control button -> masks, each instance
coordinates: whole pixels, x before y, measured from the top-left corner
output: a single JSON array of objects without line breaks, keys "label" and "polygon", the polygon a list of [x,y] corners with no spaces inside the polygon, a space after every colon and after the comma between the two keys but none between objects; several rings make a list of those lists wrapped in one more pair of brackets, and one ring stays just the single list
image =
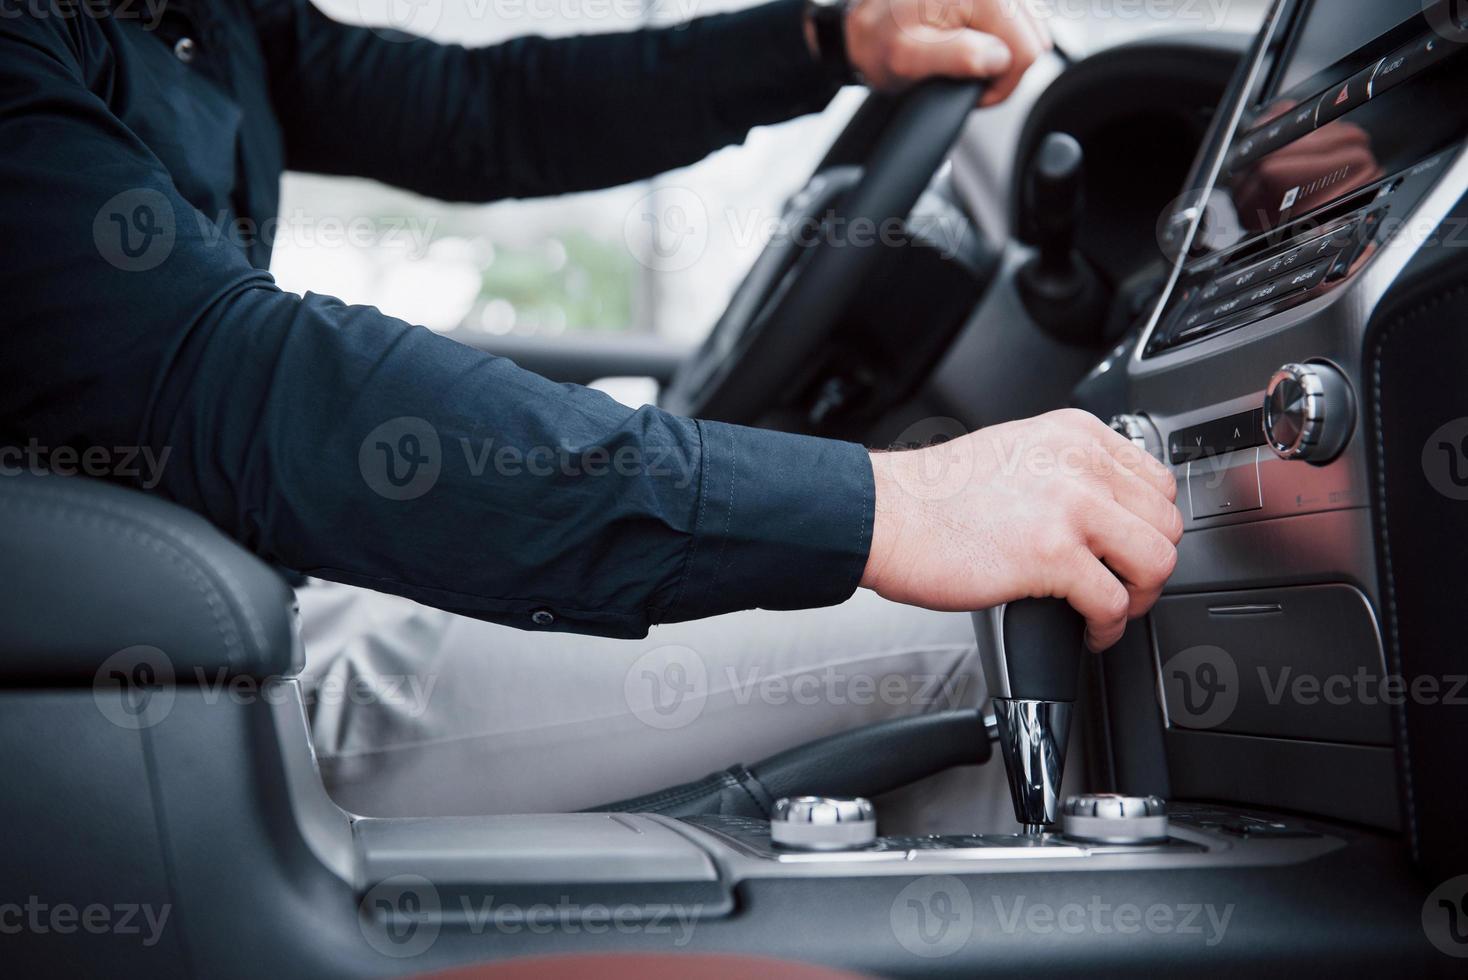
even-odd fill
[{"label": "control button", "polygon": [[1231,271],[1212,281],[1199,295],[1205,301],[1219,295],[1226,295],[1284,274],[1297,267],[1313,261],[1333,256],[1355,241],[1359,221],[1315,238],[1245,267]]},{"label": "control button", "polygon": [[1371,95],[1371,83],[1380,61],[1363,70],[1335,88],[1327,91],[1321,99],[1315,125],[1322,126],[1367,102]]},{"label": "control button", "polygon": [[790,849],[812,851],[835,851],[859,849],[871,845],[876,839],[876,817],[872,804],[864,798],[836,798],[805,796],[776,800],[770,818],[770,831],[773,844]]},{"label": "control button", "polygon": [[1429,34],[1418,38],[1389,55],[1380,62],[1370,86],[1370,94],[1374,98],[1398,85],[1460,49],[1461,45],[1450,41],[1436,34]]},{"label": "control button", "polygon": [[1314,129],[1319,101],[1318,97],[1294,108],[1283,114],[1254,128],[1237,143],[1230,160],[1230,168],[1236,171],[1306,135]]},{"label": "control button", "polygon": [[1144,416],[1132,414],[1121,414],[1112,417],[1109,424],[1112,429],[1125,437],[1136,447],[1158,459],[1162,458],[1160,438],[1155,426]]},{"label": "control button", "polygon": [[1169,460],[1175,464],[1263,445],[1265,441],[1262,425],[1263,409],[1256,409],[1172,432],[1169,441]]},{"label": "control button", "polygon": [[1062,812],[1063,836],[1070,840],[1088,843],[1131,845],[1165,842],[1168,838],[1168,819],[1164,802],[1157,796],[1136,797],[1113,794],[1087,794],[1069,797]]},{"label": "control button", "polygon": [[1244,308],[1248,305],[1243,294],[1231,298],[1215,304],[1207,310],[1207,319],[1212,320],[1220,319]]},{"label": "control button", "polygon": [[1300,459],[1321,465],[1334,459],[1348,442],[1355,424],[1355,400],[1349,383],[1337,369],[1325,363],[1286,363],[1270,380],[1264,400],[1264,429],[1268,443],[1276,454],[1286,459]]},{"label": "control button", "polygon": [[1255,448],[1222,456],[1194,460],[1188,463],[1187,485],[1192,519],[1197,520],[1262,508],[1258,459],[1259,449]]},{"label": "control button", "polygon": [[1305,291],[1318,285],[1323,281],[1330,266],[1329,259],[1317,262],[1305,268],[1285,275],[1276,280],[1283,284],[1284,290],[1290,292]]}]

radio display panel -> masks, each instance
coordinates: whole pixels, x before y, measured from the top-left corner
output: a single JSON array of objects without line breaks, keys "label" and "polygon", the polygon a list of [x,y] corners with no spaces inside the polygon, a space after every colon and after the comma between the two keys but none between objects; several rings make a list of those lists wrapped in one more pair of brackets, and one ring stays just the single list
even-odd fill
[{"label": "radio display panel", "polygon": [[1148,356],[1250,321],[1331,288],[1366,262],[1387,230],[1434,181],[1431,160],[1468,135],[1468,5],[1454,2],[1423,6],[1422,0],[1283,0],[1278,29],[1271,36],[1214,180],[1197,204],[1200,215],[1175,286],[1142,354]]}]

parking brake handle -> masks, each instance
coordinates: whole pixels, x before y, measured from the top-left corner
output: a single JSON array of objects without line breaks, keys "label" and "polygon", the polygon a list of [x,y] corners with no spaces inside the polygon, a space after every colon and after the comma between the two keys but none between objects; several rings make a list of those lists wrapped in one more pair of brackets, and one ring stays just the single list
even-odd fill
[{"label": "parking brake handle", "polygon": [[[993,700],[1000,748],[1017,819],[1027,834],[1038,835],[1059,817],[1060,789],[1084,643],[1085,620],[1062,599],[1025,599],[1008,604],[997,611],[999,627],[991,643],[980,643],[985,674]],[[993,622],[980,614],[975,622]]]}]

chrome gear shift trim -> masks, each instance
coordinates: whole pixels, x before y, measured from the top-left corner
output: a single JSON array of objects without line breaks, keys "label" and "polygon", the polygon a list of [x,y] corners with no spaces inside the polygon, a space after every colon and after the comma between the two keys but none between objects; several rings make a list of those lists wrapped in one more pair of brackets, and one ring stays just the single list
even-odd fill
[{"label": "chrome gear shift trim", "polygon": [[1028,835],[1040,835],[1046,826],[1059,820],[1061,783],[1074,704],[1070,702],[995,697],[993,701],[999,737],[998,741],[1008,780],[1016,818]]}]

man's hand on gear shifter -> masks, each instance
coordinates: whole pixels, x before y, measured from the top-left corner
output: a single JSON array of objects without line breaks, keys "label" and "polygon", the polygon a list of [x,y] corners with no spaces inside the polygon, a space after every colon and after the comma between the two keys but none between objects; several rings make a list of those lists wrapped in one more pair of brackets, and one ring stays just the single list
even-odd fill
[{"label": "man's hand on gear shifter", "polygon": [[872,453],[877,503],[871,549],[862,584],[889,599],[935,609],[957,611],[983,609],[1028,596],[1065,598],[1087,619],[1087,646],[1098,651],[1117,642],[1128,619],[1143,615],[1153,604],[1174,567],[1184,522],[1175,504],[1176,481],[1168,469],[1089,413],[1068,408],[1035,418],[996,425],[936,446],[908,451]]}]

